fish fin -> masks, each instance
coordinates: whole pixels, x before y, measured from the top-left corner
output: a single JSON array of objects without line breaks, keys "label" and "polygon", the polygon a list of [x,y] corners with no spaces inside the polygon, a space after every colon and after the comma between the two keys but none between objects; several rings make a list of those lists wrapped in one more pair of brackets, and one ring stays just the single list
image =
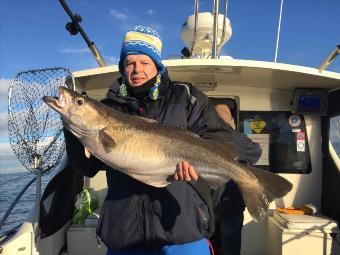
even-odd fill
[{"label": "fish fin", "polygon": [[160,123],[158,121],[153,119],[141,116],[135,116],[135,117],[140,119],[149,123]]},{"label": "fish fin", "polygon": [[171,181],[167,177],[159,175],[150,176],[148,175],[140,175],[128,173],[124,172],[133,178],[148,185],[155,187],[162,188],[168,185]]},{"label": "fish fin", "polygon": [[236,160],[240,157],[239,156],[237,152],[236,147],[233,142],[217,141],[213,141],[214,144],[222,150],[226,157],[227,156],[231,158],[231,159]]},{"label": "fish fin", "polygon": [[202,177],[209,186],[211,189],[215,190],[227,183],[230,179],[229,177],[220,175],[221,176],[206,175],[203,172],[202,174],[201,172],[200,177]]},{"label": "fish fin", "polygon": [[151,186],[161,188],[166,187],[169,183],[170,185],[170,183],[164,180],[159,181],[155,181],[143,180],[143,184],[144,183]]},{"label": "fish fin", "polygon": [[181,132],[183,132],[194,137],[199,138],[201,137],[197,134],[185,129],[181,130]]},{"label": "fish fin", "polygon": [[86,157],[89,158],[90,158],[91,154],[90,150],[88,149],[90,148],[84,147],[84,152]]},{"label": "fish fin", "polygon": [[[192,136],[192,137],[199,138],[201,137],[197,134],[192,132],[187,129],[186,129],[179,127],[175,127],[175,128],[175,132],[176,130],[177,132]],[[174,127],[170,127],[172,128],[170,129],[171,131]],[[166,128],[167,128],[167,126],[163,126]]]},{"label": "fish fin", "polygon": [[109,152],[117,146],[117,144],[114,139],[110,136],[106,129],[103,129],[99,131],[99,138],[102,143],[104,148],[106,152]]},{"label": "fish fin", "polygon": [[246,205],[249,212],[255,221],[260,221],[266,217],[269,204],[276,198],[280,198],[286,195],[292,188],[292,184],[284,178],[280,176],[270,172],[250,166],[245,167],[256,176],[257,180],[241,184],[242,185],[238,184],[244,199]]},{"label": "fish fin", "polygon": [[[222,186],[231,180],[232,179],[228,176],[224,174],[217,175],[207,173],[210,171],[205,171],[199,167],[195,168],[199,174],[199,175],[209,186],[211,188],[214,190],[215,190]],[[220,173],[224,173],[225,169],[220,169]]]}]

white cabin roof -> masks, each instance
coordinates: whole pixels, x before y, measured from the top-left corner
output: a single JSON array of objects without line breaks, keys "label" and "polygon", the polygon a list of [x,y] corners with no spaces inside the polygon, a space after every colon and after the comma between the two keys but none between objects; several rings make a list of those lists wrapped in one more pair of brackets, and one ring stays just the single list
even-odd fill
[{"label": "white cabin roof", "polygon": [[[217,88],[230,85],[235,86],[277,89],[282,90],[292,90],[296,88],[315,88],[332,89],[340,87],[340,74],[335,72],[325,71],[319,73],[318,69],[307,67],[288,64],[249,60],[227,59],[176,59],[172,60],[164,60],[163,62],[167,68],[172,80],[185,81],[195,84],[213,83],[217,83]],[[119,77],[118,65],[103,67],[74,72],[73,74],[75,78],[77,87],[81,90],[90,91],[92,96],[97,97],[102,97],[105,93],[112,82]]]}]

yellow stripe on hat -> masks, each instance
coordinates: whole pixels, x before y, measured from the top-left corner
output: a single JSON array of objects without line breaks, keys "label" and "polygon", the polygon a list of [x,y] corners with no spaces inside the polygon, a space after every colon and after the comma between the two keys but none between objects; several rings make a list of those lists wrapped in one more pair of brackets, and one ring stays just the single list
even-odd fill
[{"label": "yellow stripe on hat", "polygon": [[133,41],[138,40],[144,41],[152,45],[153,45],[160,53],[162,49],[162,42],[156,37],[152,35],[134,31],[128,31],[130,32],[126,33],[124,40],[125,42],[129,41]]}]

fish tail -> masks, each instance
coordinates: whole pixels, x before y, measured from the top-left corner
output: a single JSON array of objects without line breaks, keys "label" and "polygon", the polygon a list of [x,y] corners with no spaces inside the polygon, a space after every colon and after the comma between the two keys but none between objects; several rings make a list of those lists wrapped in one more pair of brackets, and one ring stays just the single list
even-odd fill
[{"label": "fish tail", "polygon": [[266,217],[269,204],[276,198],[280,198],[286,195],[292,188],[292,184],[284,178],[268,171],[249,166],[246,166],[247,170],[249,170],[255,176],[255,180],[243,182],[238,185],[241,191],[245,203],[249,212],[255,221],[260,221]]}]

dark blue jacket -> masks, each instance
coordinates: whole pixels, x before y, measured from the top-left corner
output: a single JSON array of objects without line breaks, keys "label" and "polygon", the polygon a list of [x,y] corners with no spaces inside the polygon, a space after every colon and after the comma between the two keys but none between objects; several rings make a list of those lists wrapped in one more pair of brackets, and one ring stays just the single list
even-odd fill
[{"label": "dark blue jacket", "polygon": [[[104,242],[111,250],[149,248],[153,248],[165,245],[186,243],[195,241],[208,236],[214,229],[214,216],[210,194],[210,190],[204,180],[200,179],[196,182],[174,182],[163,188],[156,188],[137,181],[126,175],[116,171],[94,158],[86,159],[83,155],[81,160],[77,160],[79,169],[89,176],[94,176],[98,170],[102,169],[106,170],[108,189],[108,193],[102,208],[101,218],[98,227],[98,234]],[[241,159],[250,162],[256,161],[260,154],[259,146],[250,141],[246,136],[235,131],[220,119],[206,96],[192,85],[187,83],[171,82],[166,73],[162,78],[158,100],[151,100],[148,96],[141,100],[128,96],[119,96],[120,81],[116,81],[110,88],[106,97],[102,102],[120,111],[133,115],[139,115],[154,119],[163,124],[185,128],[207,139],[224,139],[235,143]],[[82,151],[78,141],[78,150],[74,144],[68,146],[69,157],[73,155],[79,159],[79,151]]]}]

